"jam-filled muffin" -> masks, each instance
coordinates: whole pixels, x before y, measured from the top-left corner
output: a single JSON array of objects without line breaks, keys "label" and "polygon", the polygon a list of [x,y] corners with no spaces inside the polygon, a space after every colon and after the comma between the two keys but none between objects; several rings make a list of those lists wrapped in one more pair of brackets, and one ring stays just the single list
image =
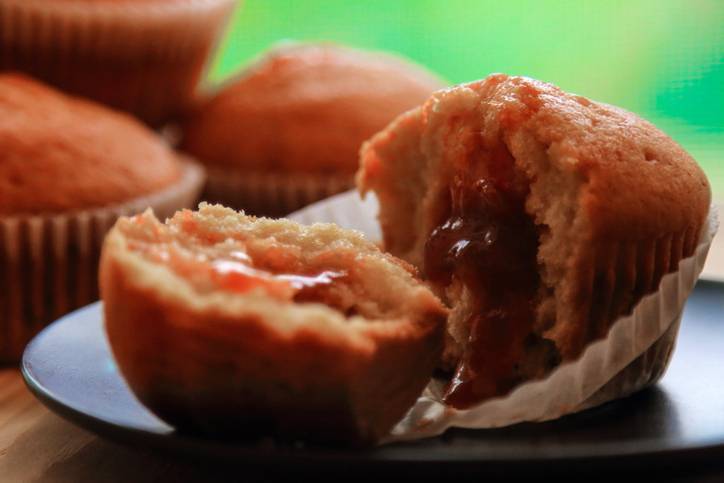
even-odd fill
[{"label": "jam-filled muffin", "polygon": [[446,310],[428,288],[414,278],[411,266],[384,253],[357,233],[324,223],[307,227],[290,221],[250,217],[221,206],[201,204],[199,211],[182,210],[164,224],[149,213],[119,220],[106,239],[101,262],[100,279],[107,334],[121,372],[138,398],[159,416],[179,429],[240,437],[267,434],[318,441],[371,442],[385,435],[416,399],[428,382],[441,353]]},{"label": "jam-filled muffin", "polygon": [[0,45],[0,70],[22,71],[70,93],[88,98],[131,113],[149,123],[158,125],[189,107],[210,54],[221,31],[237,0],[0,0],[0,23],[3,27]]},{"label": "jam-filled muffin", "polygon": [[158,136],[130,117],[93,103],[70,97],[23,76],[11,74],[0,74],[0,362],[17,361],[26,342],[47,323],[72,309],[89,303],[97,298],[97,265],[103,236],[120,214],[137,213],[151,206],[166,216],[195,201],[203,182],[202,169],[178,157]]},{"label": "jam-filled muffin", "polygon": [[210,178],[204,198],[256,214],[283,215],[312,202],[353,186],[353,177],[358,165],[358,152],[363,141],[381,129],[401,113],[420,104],[435,90],[442,86],[441,81],[420,67],[390,55],[363,51],[332,44],[289,43],[272,49],[189,116],[184,129],[182,148],[206,164]]},{"label": "jam-filled muffin", "polygon": [[562,362],[576,359],[591,341],[604,337],[613,321],[633,308],[643,295],[655,291],[663,275],[676,270],[680,260],[693,254],[709,209],[711,189],[700,167],[682,148],[653,125],[624,110],[561,91],[552,85],[526,78],[496,75],[435,93],[423,106],[400,117],[364,146],[358,181],[362,191],[374,190],[381,204],[379,217],[387,250],[416,265],[451,307],[444,364],[453,373],[445,394],[446,403],[463,408],[485,399],[506,394],[520,382],[543,376]]}]

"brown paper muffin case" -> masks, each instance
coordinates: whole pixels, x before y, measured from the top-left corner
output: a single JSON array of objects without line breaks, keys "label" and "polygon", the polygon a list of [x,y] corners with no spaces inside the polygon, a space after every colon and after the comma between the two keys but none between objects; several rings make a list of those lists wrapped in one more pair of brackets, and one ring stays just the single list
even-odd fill
[{"label": "brown paper muffin case", "polygon": [[217,38],[237,0],[192,0],[169,2],[77,2],[22,0],[5,0],[0,2],[0,70],[16,70],[24,72],[63,89],[133,113],[152,124],[160,123],[189,103]]},{"label": "brown paper muffin case", "polygon": [[235,173],[217,169],[207,169],[207,183],[202,198],[210,202],[219,203],[237,209],[243,209],[247,214],[274,217],[282,216],[315,202],[351,188],[354,183],[353,175],[334,174],[282,173],[254,172]]},{"label": "brown paper muffin case", "polygon": [[203,169],[190,162],[184,162],[183,172],[180,180],[167,189],[120,204],[84,211],[43,216],[0,217],[0,363],[17,362],[26,343],[47,324],[71,310],[87,304],[97,299],[97,267],[104,236],[119,216],[138,213],[150,206],[162,218],[170,215],[178,209],[191,206],[198,198],[204,181]]}]

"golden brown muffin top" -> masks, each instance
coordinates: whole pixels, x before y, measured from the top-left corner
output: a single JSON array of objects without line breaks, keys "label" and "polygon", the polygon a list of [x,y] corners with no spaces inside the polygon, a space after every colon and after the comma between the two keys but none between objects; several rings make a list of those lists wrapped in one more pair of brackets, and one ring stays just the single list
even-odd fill
[{"label": "golden brown muffin top", "polygon": [[[530,133],[538,144],[546,148],[549,160],[559,170],[577,173],[584,180],[580,201],[592,224],[595,236],[631,238],[654,236],[679,231],[690,225],[701,226],[709,209],[711,194],[707,178],[695,160],[677,143],[651,123],[623,109],[564,92],[556,86],[528,78],[493,75],[479,83],[471,85],[491,108],[483,114],[484,122],[492,128],[487,130],[488,138],[494,138],[498,128],[514,154],[525,150],[521,136]],[[634,226],[626,224],[622,220],[633,221]]]},{"label": "golden brown muffin top", "polygon": [[[696,161],[678,144],[652,124],[623,109],[564,92],[556,86],[528,78],[494,74],[482,80],[450,88],[435,94],[419,109],[401,117],[372,139],[362,152],[363,164],[359,178],[362,188],[374,186],[379,178],[386,176],[388,169],[380,165],[376,151],[405,142],[395,140],[405,132],[408,139],[423,136],[432,128],[463,138],[454,125],[472,117],[470,138],[483,150],[499,146],[501,141],[529,172],[529,177],[538,179],[540,170],[546,169],[569,174],[581,187],[579,201],[594,235],[626,239],[655,236],[678,231],[690,225],[701,226],[708,212],[711,196],[708,180]],[[446,158],[467,150],[461,145],[447,151]]]},{"label": "golden brown muffin top", "polygon": [[420,67],[385,54],[367,52],[330,44],[292,44],[275,48],[191,116],[182,147],[210,166],[268,171],[289,170],[316,172],[354,172],[358,164],[358,151],[362,142],[384,126],[399,114],[420,104],[435,90],[442,86],[441,81]]},{"label": "golden brown muffin top", "polygon": [[122,202],[163,189],[180,177],[180,165],[175,155],[159,137],[132,118],[91,102],[68,96],[26,77],[15,74],[1,74],[0,79],[0,215],[53,213],[99,207]]}]

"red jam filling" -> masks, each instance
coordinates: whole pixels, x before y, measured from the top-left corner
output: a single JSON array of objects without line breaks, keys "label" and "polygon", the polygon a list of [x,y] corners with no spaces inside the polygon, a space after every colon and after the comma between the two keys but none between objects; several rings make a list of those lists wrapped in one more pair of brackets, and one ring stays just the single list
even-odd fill
[{"label": "red jam filling", "polygon": [[[285,301],[322,303],[337,308],[347,314],[353,309],[339,292],[337,282],[348,277],[348,270],[307,270],[295,251],[279,247],[268,247],[251,257],[243,248],[207,253],[198,253],[178,247],[172,243],[173,237],[157,222],[153,222],[141,214],[133,218],[135,225],[141,225],[146,229],[139,235],[129,238],[129,247],[158,263],[166,264],[180,277],[194,281],[202,291],[211,288],[241,294],[260,288],[270,296]],[[184,211],[182,221],[182,230],[193,237],[194,243],[203,247],[211,248],[214,244],[224,240],[225,236],[212,232],[204,232],[189,211]],[[326,265],[321,255],[315,259],[314,266]]]},{"label": "red jam filling", "polygon": [[244,293],[256,288],[263,288],[268,294],[284,299],[292,299],[297,302],[315,302],[329,303],[328,297],[324,293],[337,279],[344,277],[345,273],[329,270],[314,274],[271,273],[267,271],[258,269],[247,263],[230,259],[218,259],[210,262],[212,280],[221,289],[238,293]]},{"label": "red jam filling", "polygon": [[[519,363],[523,358],[535,318],[536,297],[539,284],[536,256],[538,241],[536,227],[524,209],[525,194],[515,189],[512,178],[504,175],[499,178],[455,179],[450,189],[450,208],[445,220],[433,230],[426,242],[424,268],[426,277],[434,283],[444,287],[456,280],[465,285],[474,298],[474,314],[468,322],[470,329],[468,342],[444,397],[446,403],[457,408],[465,408],[490,397],[506,394],[523,379]],[[500,168],[511,169],[502,159]],[[497,168],[493,162],[491,169]]]},{"label": "red jam filling", "polygon": [[225,291],[241,294],[257,289],[263,290],[270,296],[283,300],[293,300],[297,302],[319,302],[334,306],[334,299],[329,290],[336,281],[347,276],[345,271],[324,270],[312,273],[284,273],[255,267],[250,257],[244,251],[234,251],[218,258],[190,257],[169,249],[169,251],[148,251],[146,255],[155,257],[159,262],[167,263],[180,276],[191,279],[199,275],[210,281],[213,286]]}]

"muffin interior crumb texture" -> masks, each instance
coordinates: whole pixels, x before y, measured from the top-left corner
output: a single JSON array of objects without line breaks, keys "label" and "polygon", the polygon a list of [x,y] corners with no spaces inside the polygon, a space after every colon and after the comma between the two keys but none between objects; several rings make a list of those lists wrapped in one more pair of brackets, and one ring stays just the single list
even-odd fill
[{"label": "muffin interior crumb texture", "polygon": [[146,261],[169,268],[177,279],[187,281],[198,295],[208,295],[219,291],[231,295],[266,298],[281,304],[321,304],[334,310],[346,318],[360,316],[365,319],[404,317],[406,308],[399,295],[410,291],[411,268],[402,265],[383,253],[356,233],[343,234],[333,225],[318,224],[307,228],[289,221],[250,217],[220,206],[202,205],[199,211],[183,210],[163,224],[149,212],[121,221],[118,226],[125,238],[129,251],[141,255]]},{"label": "muffin interior crumb texture", "polygon": [[[653,151],[662,171],[678,164],[694,188],[692,198],[698,212],[682,224],[685,235],[678,258],[692,254],[706,208],[706,181],[693,160],[654,127],[626,112],[572,95],[534,80],[496,75],[479,82],[436,93],[422,108],[405,114],[364,146],[358,182],[362,191],[374,190],[381,203],[380,218],[387,250],[417,266],[451,308],[443,366],[454,373],[444,398],[449,404],[463,408],[491,397],[505,394],[521,382],[543,376],[563,360],[577,357],[587,342],[605,335],[611,321],[631,309],[644,293],[654,290],[660,273],[646,265],[636,280],[635,252],[656,229],[642,216],[641,226],[619,227],[605,219],[605,211],[594,213],[604,201],[601,191],[615,194],[625,183],[615,184],[634,165],[630,178],[643,180]],[[614,200],[609,211],[636,219],[637,203],[648,204],[646,190],[660,190],[651,196],[678,196],[677,189],[658,184],[658,172],[640,198]],[[598,240],[614,240],[619,236],[635,247],[619,256],[612,251],[603,257],[593,250]],[[618,275],[630,285],[629,290],[615,291]],[[628,272],[617,275],[617,262]]]}]

